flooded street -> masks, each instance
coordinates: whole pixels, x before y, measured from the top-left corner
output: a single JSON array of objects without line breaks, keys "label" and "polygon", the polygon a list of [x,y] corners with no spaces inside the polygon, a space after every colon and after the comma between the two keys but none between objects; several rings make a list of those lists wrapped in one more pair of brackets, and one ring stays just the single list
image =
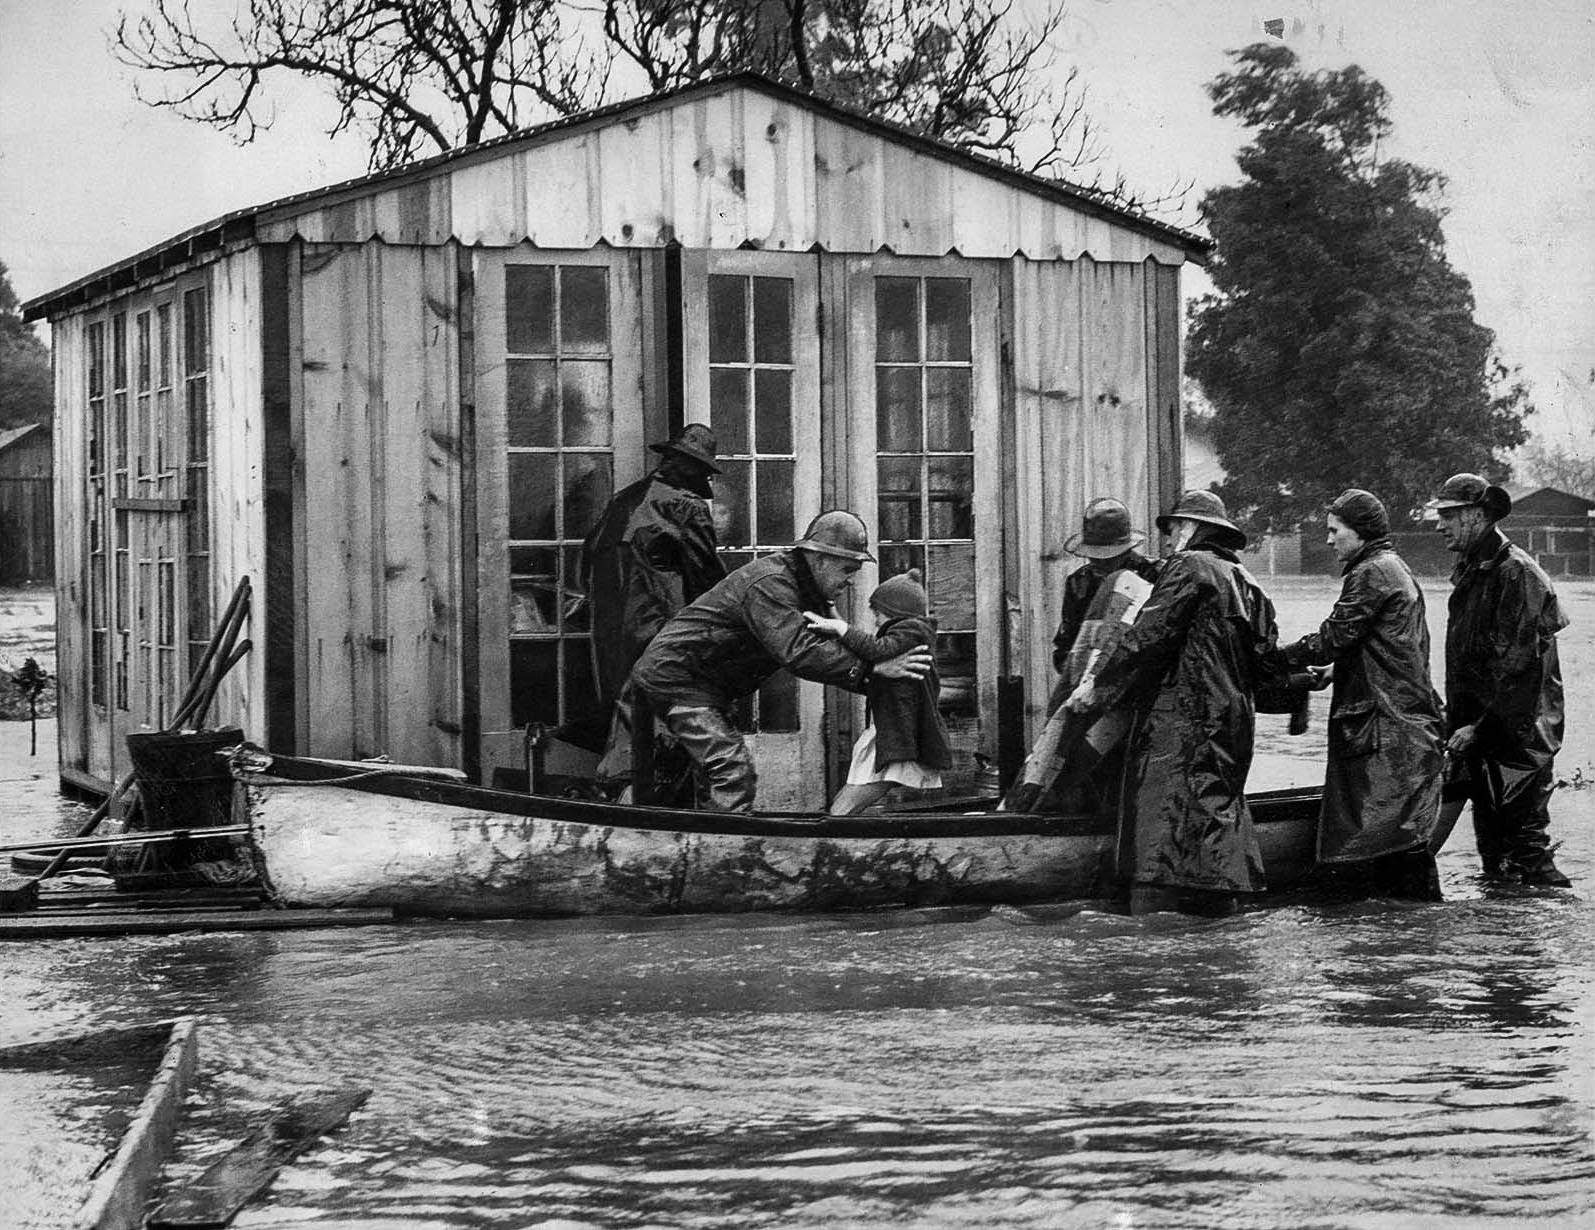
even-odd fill
[{"label": "flooded street", "polygon": [[[172,1173],[195,1173],[285,1095],[349,1083],[374,1090],[346,1127],[298,1159],[235,1226],[399,1223],[409,1227],[666,1226],[1408,1227],[1507,1224],[1583,1227],[1595,1211],[1594,789],[1564,789],[1553,803],[1553,833],[1574,892],[1486,892],[1465,818],[1440,861],[1448,901],[1435,905],[1290,903],[1215,922],[1084,913],[1049,922],[1010,908],[844,916],[410,924],[349,930],[75,940],[0,945],[0,1044],[190,1012],[201,1021],[200,1067]],[[58,1078],[1,1072],[0,1228],[63,1226],[130,1094],[126,1072]],[[78,811],[54,799],[54,725],[41,723],[41,756],[27,757],[27,722],[0,723],[0,841],[73,827]],[[1595,582],[1559,586],[1574,625],[1561,637],[1570,733],[1558,770],[1575,783],[1595,777],[1595,635]],[[1318,696],[1310,735],[1288,739],[1281,718],[1266,719],[1255,786],[1320,780],[1326,698]],[[1265,578],[1288,638],[1316,627],[1339,588],[1330,578]],[[1446,583],[1424,580],[1440,660]]]}]

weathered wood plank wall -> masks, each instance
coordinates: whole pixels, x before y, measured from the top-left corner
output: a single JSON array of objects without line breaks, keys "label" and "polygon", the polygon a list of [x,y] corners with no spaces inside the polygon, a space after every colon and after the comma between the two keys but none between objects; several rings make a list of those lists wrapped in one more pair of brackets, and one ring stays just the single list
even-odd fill
[{"label": "weathered wood plank wall", "polygon": [[295,506],[306,526],[300,653],[307,665],[301,704],[300,747],[317,756],[387,755],[415,763],[460,763],[459,603],[459,449],[455,269],[452,249],[359,245],[305,245],[300,261],[302,466]]},{"label": "weathered wood plank wall", "polygon": [[56,473],[54,501],[55,539],[56,641],[58,701],[58,760],[64,768],[88,769],[87,718],[89,707],[87,664],[88,636],[86,537],[87,497],[85,477],[88,470],[85,361],[83,351],[85,317],[77,314],[52,322],[55,414],[52,431]]},{"label": "weathered wood plank wall", "polygon": [[[1139,528],[1151,534],[1164,467],[1149,463],[1147,277],[1151,264],[1099,263],[1087,258],[1074,262],[1043,263],[1014,258],[1013,269],[1015,443],[1025,471],[1018,513],[1020,575],[1009,581],[1021,604],[1020,643],[1011,646],[1013,666],[1027,678],[1026,711],[1032,726],[1042,717],[1052,679],[1051,640],[1061,603],[1063,580],[1080,562],[1063,545],[1079,528],[1086,503],[1102,495],[1124,500]],[[1157,346],[1169,313],[1158,313]]]},{"label": "weathered wood plank wall", "polygon": [[674,240],[688,247],[873,252],[885,247],[897,255],[944,255],[953,249],[967,257],[1007,259],[1016,253],[1035,261],[1072,260],[1086,253],[1102,262],[1180,264],[1186,256],[1178,246],[840,120],[739,85],[718,94],[638,112],[606,125],[529,137],[482,158],[444,164],[425,180],[280,208],[260,217],[260,241],[361,242],[378,237],[391,244],[511,245],[527,240],[546,248],[653,247]]},{"label": "weathered wood plank wall", "polygon": [[[208,721],[238,725],[253,738],[265,730],[265,549],[266,533],[262,485],[261,265],[259,249],[250,249],[218,260],[210,272],[211,400],[210,429],[210,585],[212,622],[219,619],[239,581],[247,575],[252,585],[251,615],[242,632],[253,640],[253,648],[222,683]],[[195,639],[207,637],[213,628],[189,629]]]}]

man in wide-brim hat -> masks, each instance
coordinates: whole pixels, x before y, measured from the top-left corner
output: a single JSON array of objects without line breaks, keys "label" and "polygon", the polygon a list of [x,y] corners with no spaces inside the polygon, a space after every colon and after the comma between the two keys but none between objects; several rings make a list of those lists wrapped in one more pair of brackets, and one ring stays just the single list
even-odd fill
[{"label": "man in wide-brim hat", "polygon": [[1269,708],[1288,708],[1273,605],[1237,558],[1247,540],[1215,493],[1188,490],[1157,525],[1170,535],[1172,548],[1139,615],[1090,682],[1083,683],[1066,701],[1071,712],[1090,719],[1124,703],[1134,707],[1138,719],[1130,740],[1124,805],[1127,822],[1133,825],[1131,867],[1131,909],[1137,913],[1168,908],[1200,914],[1227,914],[1236,908],[1237,894],[1261,891],[1264,886],[1260,853],[1244,792],[1252,755],[1257,692],[1264,685],[1283,694]]},{"label": "man in wide-brim hat", "polygon": [[714,586],[726,574],[717,554],[717,538],[708,502],[712,497],[711,476],[718,473],[715,436],[707,425],[692,423],[668,440],[649,446],[662,457],[654,471],[615,494],[582,545],[580,568],[588,602],[597,695],[606,712],[616,699],[638,657],[672,614]]},{"label": "man in wide-brim hat", "polygon": [[1463,796],[1471,802],[1474,828],[1485,875],[1538,886],[1568,886],[1569,880],[1555,865],[1549,841],[1549,802],[1554,786],[1554,758],[1562,743],[1565,710],[1555,635],[1568,624],[1549,579],[1532,556],[1509,541],[1496,525],[1512,510],[1509,494],[1478,474],[1453,474],[1426,507],[1438,516],[1438,531],[1459,560],[1453,572],[1446,640],[1446,727],[1453,768],[1446,789],[1447,801],[1458,807]]},{"label": "man in wide-brim hat", "polygon": [[[1076,682],[1068,679],[1070,660],[1093,602],[1109,577],[1126,569],[1150,583],[1156,580],[1157,565],[1138,551],[1146,536],[1133,528],[1128,507],[1116,498],[1097,498],[1087,505],[1080,532],[1065,540],[1064,549],[1085,561],[1065,578],[1059,623],[1054,638],[1053,664],[1062,681]],[[1065,698],[1058,695],[1049,710]]]}]

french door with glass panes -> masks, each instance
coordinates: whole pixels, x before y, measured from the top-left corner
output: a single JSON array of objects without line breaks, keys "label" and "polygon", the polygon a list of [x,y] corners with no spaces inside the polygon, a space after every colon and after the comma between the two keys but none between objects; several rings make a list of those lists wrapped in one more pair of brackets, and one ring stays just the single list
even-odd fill
[{"label": "french door with glass panes", "polygon": [[846,258],[846,337],[847,405],[836,409],[845,423],[850,453],[849,504],[868,524],[878,564],[865,566],[855,586],[857,611],[877,582],[912,568],[920,569],[937,624],[942,709],[953,743],[954,765],[943,779],[953,789],[976,788],[995,754],[996,679],[1000,669],[1002,598],[1001,480],[996,279],[990,268],[967,261],[870,256]]},{"label": "french door with glass panes", "polygon": [[204,285],[191,283],[119,301],[84,328],[89,437],[87,470],[89,634],[89,772],[107,778],[119,775],[126,733],[163,729],[173,720],[181,694],[211,632],[209,497],[209,351],[208,294]]},{"label": "french door with glass panes", "polygon": [[617,487],[640,477],[644,452],[641,404],[641,258],[635,253],[600,251],[561,252],[529,249],[475,252],[476,323],[478,645],[481,773],[491,783],[495,767],[522,767],[524,728],[533,721],[553,725],[585,716],[595,703],[588,616],[578,572],[580,546]]},{"label": "french door with glass panes", "polygon": [[[715,433],[721,474],[715,477],[713,507],[720,553],[728,571],[761,556],[788,549],[820,509],[821,477],[817,256],[737,250],[682,254],[684,419],[707,423]],[[781,671],[738,708],[737,718],[757,764],[760,809],[823,807],[825,778],[823,735],[824,688]]]}]

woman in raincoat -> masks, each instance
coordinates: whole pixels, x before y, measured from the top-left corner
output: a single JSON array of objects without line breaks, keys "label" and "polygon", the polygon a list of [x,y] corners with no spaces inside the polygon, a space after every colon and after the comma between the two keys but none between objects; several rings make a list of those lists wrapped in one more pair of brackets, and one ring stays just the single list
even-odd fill
[{"label": "woman in raincoat", "polygon": [[1333,692],[1328,727],[1328,757],[1317,849],[1321,877],[1333,886],[1354,892],[1438,900],[1440,893],[1430,842],[1435,835],[1443,769],[1442,704],[1430,677],[1430,641],[1422,591],[1389,540],[1388,518],[1381,502],[1371,493],[1353,488],[1342,493],[1327,509],[1328,542],[1343,565],[1343,591],[1319,630],[1282,649],[1292,666],[1332,667]]}]

